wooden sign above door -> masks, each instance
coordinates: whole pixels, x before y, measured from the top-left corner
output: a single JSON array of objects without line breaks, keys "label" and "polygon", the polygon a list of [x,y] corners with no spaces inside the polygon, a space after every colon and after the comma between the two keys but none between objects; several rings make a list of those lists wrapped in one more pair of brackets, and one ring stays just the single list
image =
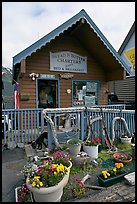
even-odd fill
[{"label": "wooden sign above door", "polygon": [[70,79],[74,77],[74,74],[68,73],[62,73],[64,74],[59,74],[60,78],[69,79]]}]

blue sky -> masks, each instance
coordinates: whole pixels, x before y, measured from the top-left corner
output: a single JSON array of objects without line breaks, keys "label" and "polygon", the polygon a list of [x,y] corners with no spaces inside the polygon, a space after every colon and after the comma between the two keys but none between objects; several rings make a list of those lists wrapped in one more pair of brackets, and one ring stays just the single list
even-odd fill
[{"label": "blue sky", "polygon": [[12,68],[12,61],[14,56],[50,32],[72,17],[83,9],[84,9],[111,44],[117,51],[120,47],[135,20],[135,2],[2,2],[2,66]]}]

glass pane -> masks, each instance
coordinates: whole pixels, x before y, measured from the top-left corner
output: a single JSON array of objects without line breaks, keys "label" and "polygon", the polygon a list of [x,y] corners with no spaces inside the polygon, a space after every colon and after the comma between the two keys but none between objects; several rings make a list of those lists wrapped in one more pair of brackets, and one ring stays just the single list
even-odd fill
[{"label": "glass pane", "polygon": [[97,104],[98,104],[98,83],[94,81],[86,81],[88,82],[82,81],[74,81],[73,84],[73,105],[76,106],[82,106],[86,105],[87,106],[91,106]]}]

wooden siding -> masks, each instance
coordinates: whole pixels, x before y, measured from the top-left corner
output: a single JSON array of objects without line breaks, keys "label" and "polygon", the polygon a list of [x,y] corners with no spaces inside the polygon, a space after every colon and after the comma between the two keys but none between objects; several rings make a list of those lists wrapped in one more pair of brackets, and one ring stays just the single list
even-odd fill
[{"label": "wooden siding", "polygon": [[[61,36],[52,41],[51,43],[44,46],[41,49],[34,53],[26,59],[26,72],[20,79],[20,89],[21,93],[31,94],[30,95],[30,99],[27,101],[21,101],[21,108],[36,108],[36,81],[32,81],[30,77],[29,79],[29,74],[33,72],[35,73],[42,74],[50,74],[55,75],[56,78],[59,78],[59,74],[64,72],[60,72],[50,71],[50,58],[49,54],[52,50],[53,52],[58,51],[67,51],[65,50],[71,51],[83,56],[87,56],[87,73],[73,73],[75,77],[71,79],[76,80],[99,80],[100,82],[100,105],[108,104],[107,103],[107,94],[105,94],[105,93],[108,88],[108,84],[106,79],[106,73],[100,63],[96,61],[95,57],[92,56],[81,44],[77,39],[71,36],[63,35],[61,35]],[[66,80],[64,79],[60,79],[60,107],[67,107],[72,106],[72,94],[67,94],[66,92],[67,88],[72,89],[72,80],[70,79]]]},{"label": "wooden siding", "polygon": [[110,82],[109,83],[109,91],[111,92],[115,92],[118,97],[119,100],[122,101],[135,101],[135,76],[131,77],[129,77],[124,80],[118,80]]}]

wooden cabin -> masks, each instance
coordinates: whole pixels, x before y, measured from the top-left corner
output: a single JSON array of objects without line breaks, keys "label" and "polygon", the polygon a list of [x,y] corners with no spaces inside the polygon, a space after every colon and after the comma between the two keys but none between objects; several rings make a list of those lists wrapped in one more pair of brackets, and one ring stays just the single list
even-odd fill
[{"label": "wooden cabin", "polygon": [[108,81],[125,79],[125,71],[129,74],[130,69],[124,61],[108,41],[86,12],[83,9],[67,21],[45,36],[15,56],[13,58],[13,84],[16,80],[20,85],[20,105],[21,109],[28,108],[67,107],[88,106],[108,104]]}]

